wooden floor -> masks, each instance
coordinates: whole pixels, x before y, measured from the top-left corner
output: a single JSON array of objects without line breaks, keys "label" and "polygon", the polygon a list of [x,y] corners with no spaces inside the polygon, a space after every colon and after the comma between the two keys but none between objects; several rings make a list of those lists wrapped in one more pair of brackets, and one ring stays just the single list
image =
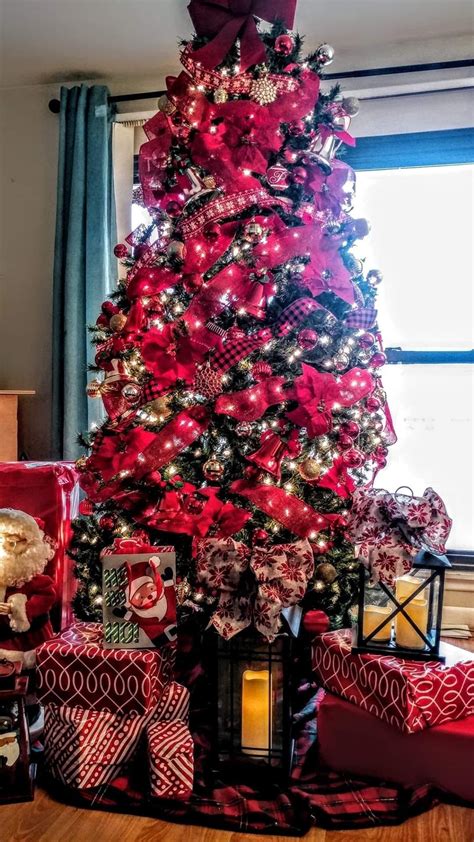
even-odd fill
[{"label": "wooden floor", "polygon": [[[54,801],[44,792],[39,790],[33,803],[4,806],[0,808],[0,839],[4,842],[277,842],[294,837],[250,835],[170,824],[153,819],[81,809],[60,804]],[[397,827],[381,827],[356,831],[327,831],[315,828],[304,837],[304,842],[474,842],[474,810],[446,805],[442,805]]]},{"label": "wooden floor", "polygon": [[[153,819],[77,808],[54,801],[45,791],[37,790],[34,802],[0,806],[0,842],[275,842],[294,837],[250,835],[170,824]],[[380,827],[355,831],[327,831],[315,828],[304,837],[304,842],[474,842],[474,809],[441,805],[397,827]],[[448,640],[472,651],[474,641]]]}]

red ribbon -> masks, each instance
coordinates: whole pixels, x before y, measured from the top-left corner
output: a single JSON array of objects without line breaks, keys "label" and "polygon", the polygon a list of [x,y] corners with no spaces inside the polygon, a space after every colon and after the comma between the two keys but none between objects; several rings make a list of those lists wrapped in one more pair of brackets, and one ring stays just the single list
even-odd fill
[{"label": "red ribbon", "polygon": [[178,454],[188,447],[205,432],[210,422],[210,412],[205,406],[195,406],[188,410],[182,411],[155,435],[154,440],[137,458],[138,466],[135,476],[141,477],[150,472],[170,463]]},{"label": "red ribbon", "polygon": [[232,483],[230,490],[249,500],[252,504],[269,516],[273,518],[299,537],[312,539],[316,534],[322,530],[330,528],[341,520],[341,516],[337,514],[322,514],[316,511],[302,500],[287,492],[283,489],[274,485],[255,485],[245,480],[238,480]]},{"label": "red ribbon", "polygon": [[269,406],[282,402],[285,398],[283,391],[283,386],[285,382],[285,377],[271,377],[252,387],[238,392],[221,395],[217,400],[214,409],[217,414],[224,414],[242,421],[254,421],[260,418]]},{"label": "red ribbon", "polygon": [[253,65],[266,62],[265,48],[259,36],[254,16],[270,22],[281,20],[289,30],[293,25],[296,4],[296,0],[191,0],[188,10],[198,36],[212,38],[210,42],[193,53],[193,58],[199,61],[206,67],[214,68],[224,60],[236,40],[240,36],[241,70],[245,70]]}]

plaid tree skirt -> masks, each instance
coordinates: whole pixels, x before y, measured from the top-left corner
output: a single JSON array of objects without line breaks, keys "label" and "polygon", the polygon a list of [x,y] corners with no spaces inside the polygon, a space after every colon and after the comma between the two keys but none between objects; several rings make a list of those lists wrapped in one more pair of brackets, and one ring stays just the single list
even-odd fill
[{"label": "plaid tree skirt", "polygon": [[447,797],[430,786],[409,788],[377,781],[356,779],[323,769],[318,758],[317,729],[317,707],[323,694],[307,681],[302,683],[299,695],[300,705],[295,718],[297,731],[293,771],[288,788],[283,788],[274,783],[262,781],[262,772],[256,780],[236,783],[219,777],[210,764],[212,724],[209,714],[209,684],[205,671],[192,654],[194,647],[190,647],[181,659],[179,680],[190,688],[192,701],[191,726],[195,744],[195,776],[193,796],[187,801],[168,801],[150,798],[146,758],[138,755],[125,773],[104,786],[80,791],[64,787],[47,778],[43,782],[53,795],[80,806],[140,814],[185,824],[197,824],[239,832],[249,832],[297,836],[303,835],[313,826],[335,829],[360,828],[400,823],[434,806]]}]

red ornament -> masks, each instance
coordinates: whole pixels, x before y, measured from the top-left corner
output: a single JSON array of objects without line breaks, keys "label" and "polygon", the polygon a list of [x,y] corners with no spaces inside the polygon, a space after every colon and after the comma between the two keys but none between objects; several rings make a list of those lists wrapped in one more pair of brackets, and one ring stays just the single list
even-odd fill
[{"label": "red ornament", "polygon": [[360,347],[366,349],[370,348],[374,345],[375,341],[375,337],[370,332],[365,332],[358,338],[358,342]]},{"label": "red ornament", "polygon": [[360,429],[359,424],[354,421],[343,422],[340,426],[340,433],[349,436],[354,439],[359,435]]},{"label": "red ornament", "polygon": [[301,135],[304,133],[306,126],[304,120],[294,120],[289,123],[289,131],[290,135],[296,137]]},{"label": "red ornament", "polygon": [[253,543],[258,544],[262,544],[266,542],[269,536],[269,534],[266,530],[262,529],[256,529],[253,534]]},{"label": "red ornament", "polygon": [[377,352],[373,354],[369,361],[369,366],[376,368],[382,367],[387,362],[387,358],[385,354],[381,352]]},{"label": "red ornament", "polygon": [[219,238],[221,233],[221,229],[219,223],[209,223],[204,229],[203,233],[205,238],[210,242],[216,242]]},{"label": "red ornament", "polygon": [[258,382],[260,382],[268,377],[272,376],[272,370],[271,365],[265,362],[257,362],[252,366],[251,370],[251,374],[254,379]]},{"label": "red ornament", "polygon": [[325,633],[329,629],[330,621],[328,616],[323,610],[311,610],[306,612],[303,618],[303,627],[307,633],[313,635]]},{"label": "red ornament", "polygon": [[161,486],[163,482],[161,474],[158,470],[154,470],[147,474],[144,481],[148,484]]},{"label": "red ornament", "polygon": [[291,173],[292,181],[297,184],[301,185],[305,183],[308,174],[306,169],[302,166],[298,166],[293,169]]},{"label": "red ornament", "polygon": [[366,401],[366,405],[367,409],[371,412],[375,412],[381,408],[381,403],[380,399],[374,396],[369,396]]},{"label": "red ornament", "polygon": [[119,312],[118,306],[111,301],[104,301],[101,306],[102,313],[110,318],[114,314]]},{"label": "red ornament", "polygon": [[296,162],[298,158],[298,152],[295,150],[291,148],[287,148],[283,151],[283,155],[285,159],[288,163],[292,164]]},{"label": "red ornament", "polygon": [[115,526],[115,522],[114,518],[108,515],[102,515],[99,520],[99,527],[103,530],[107,532],[112,532]]},{"label": "red ornament", "polygon": [[182,210],[181,206],[178,202],[173,200],[169,202],[166,206],[166,213],[172,218],[176,218],[180,216]]},{"label": "red ornament", "polygon": [[318,333],[314,330],[309,328],[305,328],[297,334],[297,342],[300,347],[304,350],[309,350],[313,349],[316,345],[318,340]]},{"label": "red ornament", "polygon": [[203,285],[203,281],[202,276],[198,273],[189,273],[191,274],[184,275],[182,279],[184,290],[189,294],[193,294],[199,291]]},{"label": "red ornament", "polygon": [[81,515],[88,516],[94,513],[94,504],[90,500],[86,498],[79,503],[79,511]]},{"label": "red ornament", "polygon": [[194,496],[188,496],[184,502],[183,507],[186,513],[193,515],[198,515],[203,511],[206,500],[202,497],[198,497],[193,495]]},{"label": "red ornament", "polygon": [[289,56],[294,48],[294,42],[290,35],[282,34],[277,37],[275,41],[275,51],[281,55],[285,56]]},{"label": "red ornament", "polygon": [[339,433],[338,443],[339,447],[343,450],[350,450],[353,445],[353,439],[350,435],[343,433]]},{"label": "red ornament", "polygon": [[118,243],[114,248],[114,255],[119,259],[123,259],[125,258],[130,254],[126,245],[122,243]]},{"label": "red ornament", "polygon": [[363,464],[365,456],[361,452],[354,448],[353,448],[343,452],[342,457],[343,460],[346,465],[351,468],[355,468],[359,467]]},{"label": "red ornament", "polygon": [[281,165],[274,165],[267,170],[266,175],[267,183],[276,190],[286,190],[289,185],[289,173],[288,169]]}]

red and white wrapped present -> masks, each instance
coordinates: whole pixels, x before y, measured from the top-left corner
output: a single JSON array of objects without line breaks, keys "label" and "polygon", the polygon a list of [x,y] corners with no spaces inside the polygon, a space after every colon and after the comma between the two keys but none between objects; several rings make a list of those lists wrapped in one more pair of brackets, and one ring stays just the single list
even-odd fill
[{"label": "red and white wrapped present", "polygon": [[169,646],[158,649],[104,649],[102,624],[77,622],[51,640],[41,645],[37,651],[38,696],[43,704],[69,705],[91,710],[142,715],[154,709],[173,676],[174,650]]},{"label": "red and white wrapped present", "polygon": [[65,705],[48,704],[45,708],[45,727],[44,731],[45,763],[49,773],[64,784],[79,789],[87,789],[107,784],[123,771],[124,766],[131,760],[137,749],[144,726],[144,717],[87,709]]},{"label": "red and white wrapped present", "polygon": [[77,584],[72,571],[72,561],[66,556],[71,534],[71,521],[78,515],[79,493],[78,473],[72,462],[8,462],[0,464],[0,508],[12,508],[21,510],[43,521],[45,533],[54,540],[56,547],[55,554],[44,571],[53,579],[58,600],[50,613],[54,629],[64,628],[72,619],[71,602]]},{"label": "red and white wrapped present", "polygon": [[413,733],[429,727],[463,718],[474,713],[474,654],[442,643],[443,652],[446,656],[446,665],[435,662],[416,662],[395,657],[370,654],[351,654],[352,631],[346,630],[325,633],[315,637],[312,648],[312,664],[317,678],[325,689],[344,698],[389,724],[406,733]]},{"label": "red and white wrapped present", "polygon": [[171,798],[184,799],[192,793],[194,769],[194,746],[192,737],[187,726],[190,700],[189,690],[173,681],[166,689],[162,696],[151,721],[147,725],[147,737],[151,795],[157,798]]}]

